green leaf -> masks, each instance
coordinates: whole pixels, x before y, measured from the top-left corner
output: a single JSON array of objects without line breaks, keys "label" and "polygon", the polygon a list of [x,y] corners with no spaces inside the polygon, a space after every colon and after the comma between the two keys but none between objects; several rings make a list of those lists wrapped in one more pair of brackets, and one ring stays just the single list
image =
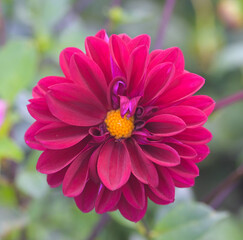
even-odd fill
[{"label": "green leaf", "polygon": [[17,40],[12,40],[7,43],[0,51],[0,97],[10,102],[13,102],[18,92],[28,86],[30,82],[34,80],[35,75],[37,66],[37,55],[35,47],[32,41],[24,39],[19,39]]},{"label": "green leaf", "polygon": [[5,158],[7,158],[12,160],[16,162],[21,162],[19,161],[23,160],[23,156],[24,156],[23,152],[19,146],[11,139],[7,137],[1,137],[0,140],[0,159]]},{"label": "green leaf", "polygon": [[0,239],[1,239],[8,234],[17,229],[21,229],[22,228],[28,224],[28,217],[23,213],[15,209],[7,208],[0,207]]},{"label": "green leaf", "polygon": [[16,180],[17,186],[20,190],[32,197],[35,198],[40,198],[43,196],[44,196],[48,189],[48,186],[45,179],[44,175],[39,174],[36,172],[26,172],[23,171],[19,173]]},{"label": "green leaf", "polygon": [[226,217],[228,215],[225,213],[218,213],[213,210],[209,207],[205,205],[200,203],[190,202],[183,203],[176,205],[171,205],[171,209],[165,215],[157,225],[155,226],[154,231],[155,240],[178,240],[178,235],[181,240],[196,240],[203,236],[208,229],[210,229],[213,225]]}]

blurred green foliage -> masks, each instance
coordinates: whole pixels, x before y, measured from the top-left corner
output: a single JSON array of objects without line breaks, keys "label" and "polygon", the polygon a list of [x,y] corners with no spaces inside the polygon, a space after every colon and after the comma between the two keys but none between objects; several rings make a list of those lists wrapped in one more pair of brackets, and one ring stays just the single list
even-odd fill
[{"label": "blurred green foliage", "polygon": [[[58,55],[63,48],[72,46],[84,49],[84,40],[86,36],[95,34],[100,28],[106,28],[109,34],[125,32],[133,37],[139,34],[146,33],[150,35],[154,44],[165,0],[121,0],[119,5],[115,5],[116,1],[106,0],[102,1],[94,0],[1,0],[0,8],[0,98],[8,102],[8,109],[5,121],[0,130],[0,239],[7,240],[46,240],[51,239],[66,240],[87,239],[101,216],[94,213],[83,214],[76,208],[72,199],[65,198],[59,189],[49,189],[44,176],[36,172],[35,167],[39,154],[27,148],[23,139],[24,133],[33,120],[28,116],[26,109],[27,100],[31,95],[31,89],[42,76],[62,74],[58,65]],[[201,173],[193,190],[177,191],[176,202],[168,206],[156,206],[150,203],[148,212],[145,218],[150,230],[149,234],[142,222],[134,224],[126,220],[117,212],[112,213],[110,222],[97,237],[97,239],[111,239],[196,240],[241,240],[243,235],[243,212],[242,208],[243,190],[243,181],[239,182],[238,187],[228,196],[220,207],[220,211],[216,211],[199,202],[232,171],[243,163],[243,110],[243,103],[241,102],[214,113],[210,118],[207,127],[213,132],[214,140],[210,143],[211,155],[200,165]],[[178,46],[183,50],[187,70],[200,74],[206,78],[206,85],[200,92],[213,96],[216,101],[243,88],[243,0],[189,0],[187,1],[176,1],[176,5],[166,32],[164,47]]]}]

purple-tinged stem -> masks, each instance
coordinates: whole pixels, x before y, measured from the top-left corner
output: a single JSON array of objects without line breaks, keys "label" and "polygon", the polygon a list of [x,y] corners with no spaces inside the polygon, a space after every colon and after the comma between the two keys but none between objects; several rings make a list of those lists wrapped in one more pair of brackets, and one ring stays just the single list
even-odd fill
[{"label": "purple-tinged stem", "polygon": [[0,3],[0,46],[5,44],[6,40],[6,33],[5,29],[6,31],[5,25],[5,21],[2,9],[1,2]]},{"label": "purple-tinged stem", "polygon": [[240,91],[230,96],[218,101],[216,104],[214,111],[216,111],[225,107],[227,107],[227,106],[237,102],[243,100],[243,91]]},{"label": "purple-tinged stem", "polygon": [[101,231],[102,231],[105,226],[110,220],[110,216],[106,213],[105,213],[103,214],[102,214],[98,222],[94,228],[93,229],[90,235],[87,239],[88,240],[92,240],[96,239],[96,238]]},{"label": "purple-tinged stem", "polygon": [[210,205],[215,208],[218,208],[220,205],[229,194],[234,190],[237,185],[238,181],[243,178],[243,165],[242,165],[239,167],[233,172],[214,189],[211,192],[204,200],[204,202]]},{"label": "purple-tinged stem", "polygon": [[164,43],[165,33],[171,17],[172,12],[174,8],[176,0],[166,0],[164,7],[162,11],[161,19],[160,22],[159,27],[155,41],[153,49],[158,49],[162,47],[163,47]]}]

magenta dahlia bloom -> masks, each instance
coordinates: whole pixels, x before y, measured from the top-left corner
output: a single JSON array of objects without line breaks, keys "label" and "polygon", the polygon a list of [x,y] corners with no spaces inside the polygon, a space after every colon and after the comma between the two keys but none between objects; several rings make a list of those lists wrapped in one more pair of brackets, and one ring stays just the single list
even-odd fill
[{"label": "magenta dahlia bloom", "polygon": [[7,107],[6,102],[0,99],[0,128],[3,123],[5,118],[6,110]]},{"label": "magenta dahlia bloom", "polygon": [[126,34],[107,36],[106,31],[102,30],[94,36],[87,37],[85,43],[86,53],[76,48],[67,48],[60,53],[60,65],[65,77],[52,76],[41,79],[33,90],[33,98],[28,106],[29,112],[36,121],[27,131],[25,137],[26,143],[32,148],[43,151],[37,163],[37,171],[47,175],[47,182],[52,187],[56,187],[62,184],[63,194],[68,197],[73,197],[79,209],[83,212],[88,212],[95,208],[96,212],[100,214],[118,209],[123,216],[132,221],[137,222],[145,215],[148,198],[158,204],[168,204],[174,202],[175,187],[183,188],[193,186],[195,178],[200,174],[196,164],[204,159],[209,154],[209,149],[206,144],[212,139],[211,133],[203,126],[214,107],[214,102],[210,97],[202,95],[193,95],[204,85],[204,78],[184,70],[184,59],[181,50],[175,47],[164,50],[155,50],[149,53],[150,39],[148,35],[141,35],[132,39]]}]

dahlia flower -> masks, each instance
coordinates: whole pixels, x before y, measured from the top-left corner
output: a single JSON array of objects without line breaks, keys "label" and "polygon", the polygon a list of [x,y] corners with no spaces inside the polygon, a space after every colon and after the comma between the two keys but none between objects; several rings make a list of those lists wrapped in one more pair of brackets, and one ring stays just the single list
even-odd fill
[{"label": "dahlia flower", "polygon": [[85,43],[86,54],[77,48],[65,48],[60,55],[60,66],[63,72],[64,77],[52,76],[41,79],[33,90],[33,96],[27,109],[35,121],[26,132],[25,139],[27,144],[32,148],[43,151],[37,162],[37,171],[47,175],[47,181],[50,187],[57,187],[62,184],[62,189],[65,196],[74,198],[77,206],[83,212],[88,212],[95,208],[96,212],[100,214],[111,211],[119,210],[126,219],[136,222],[143,218],[146,212],[148,199],[158,204],[168,204],[174,202],[175,187],[184,188],[193,186],[195,178],[200,174],[196,164],[204,159],[209,154],[209,149],[206,144],[212,139],[211,133],[203,127],[214,106],[214,102],[210,97],[202,95],[194,95],[204,84],[204,78],[184,70],[184,59],[181,50],[175,47],[163,50],[155,50],[149,53],[150,39],[149,35],[141,35],[131,39],[127,34],[113,35],[109,38],[103,29],[94,36],[87,37]]}]

